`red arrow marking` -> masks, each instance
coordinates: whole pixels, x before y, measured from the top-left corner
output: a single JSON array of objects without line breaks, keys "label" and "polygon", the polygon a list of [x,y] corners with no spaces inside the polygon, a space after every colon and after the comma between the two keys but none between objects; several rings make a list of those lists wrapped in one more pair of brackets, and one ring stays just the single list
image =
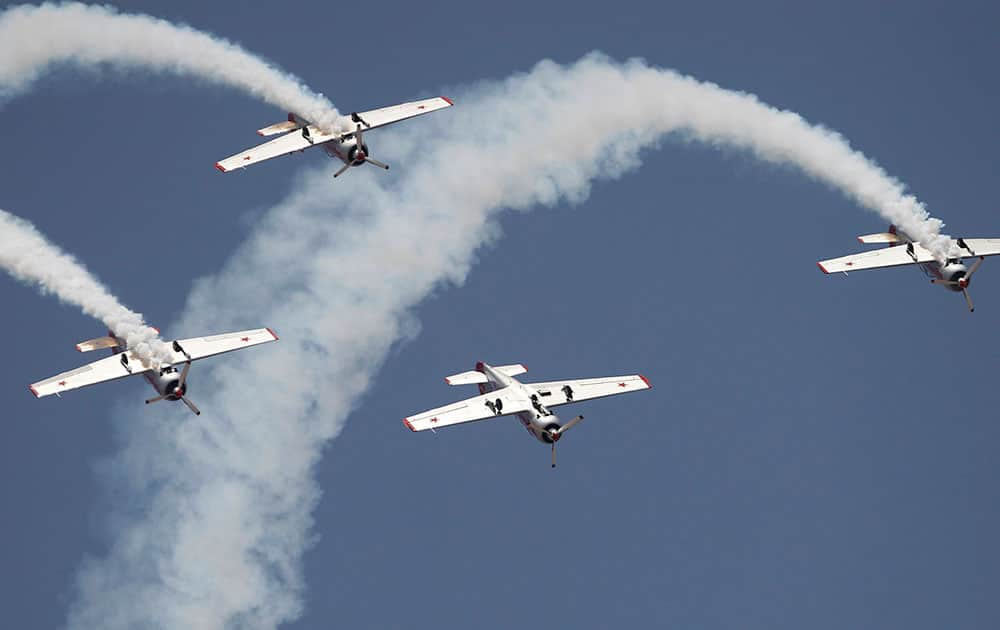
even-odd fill
[{"label": "red arrow marking", "polygon": [[68,383],[64,380],[57,383],[60,386],[64,386]]},{"label": "red arrow marking", "polygon": [[248,155],[243,158],[244,161],[247,161],[251,159],[251,156]]},{"label": "red arrow marking", "polygon": [[437,423],[439,418],[435,417],[431,419],[432,424],[433,423]]},{"label": "red arrow marking", "polygon": [[242,337],[240,341],[247,342],[249,341],[249,337]]},{"label": "red arrow marking", "polygon": [[847,262],[846,261],[845,266],[853,266],[853,262]]},{"label": "red arrow marking", "polygon": [[626,387],[626,384],[622,382],[623,383],[619,383],[618,386],[623,388]]}]

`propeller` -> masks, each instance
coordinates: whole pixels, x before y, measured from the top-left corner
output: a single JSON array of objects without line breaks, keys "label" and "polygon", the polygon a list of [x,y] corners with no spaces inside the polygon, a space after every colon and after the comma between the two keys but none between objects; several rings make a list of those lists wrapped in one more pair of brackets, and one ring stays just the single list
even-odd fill
[{"label": "propeller", "polygon": [[352,160],[348,162],[334,174],[334,178],[338,177],[346,171],[350,167],[356,165],[360,165],[367,162],[377,167],[387,170],[390,168],[388,164],[372,158],[366,153],[363,140],[362,123],[370,127],[367,122],[363,121],[360,117],[353,114],[352,119],[358,122],[354,135],[356,142],[356,149],[355,156]]},{"label": "propeller", "polygon": [[551,441],[551,450],[552,460],[551,467],[556,468],[556,443],[564,433],[584,419],[584,415],[579,415],[567,423],[556,429],[551,429],[547,432]]},{"label": "propeller", "polygon": [[965,275],[957,280],[932,279],[930,283],[934,284],[952,287],[958,287],[961,291],[969,308],[969,312],[974,312],[974,304],[967,290],[972,277],[978,270],[986,258],[981,255],[978,260],[973,265]]},{"label": "propeller", "polygon": [[[177,385],[172,392],[169,392],[153,398],[145,400],[146,405],[169,398],[170,396],[174,396],[180,400],[196,415],[200,415],[200,410],[183,394],[185,387],[186,381],[191,365],[191,361],[187,361],[182,371]],[[175,349],[180,346],[175,341]]]}]

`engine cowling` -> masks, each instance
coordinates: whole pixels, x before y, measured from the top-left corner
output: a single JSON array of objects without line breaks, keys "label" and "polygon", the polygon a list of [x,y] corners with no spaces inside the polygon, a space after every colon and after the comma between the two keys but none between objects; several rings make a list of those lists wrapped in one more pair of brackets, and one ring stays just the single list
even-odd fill
[{"label": "engine cowling", "polygon": [[941,273],[944,280],[958,283],[953,285],[945,285],[948,289],[959,292],[968,286],[969,281],[966,277],[968,271],[965,265],[959,262],[953,262],[946,265],[941,268]]}]

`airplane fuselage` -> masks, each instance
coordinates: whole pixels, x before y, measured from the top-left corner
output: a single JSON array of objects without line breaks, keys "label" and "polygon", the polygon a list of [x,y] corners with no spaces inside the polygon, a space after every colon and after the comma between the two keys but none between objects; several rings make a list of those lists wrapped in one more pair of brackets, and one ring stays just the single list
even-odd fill
[{"label": "airplane fuselage", "polygon": [[[180,374],[176,368],[171,366],[167,366],[142,373],[143,377],[156,391],[159,396],[164,396],[165,400],[178,401],[187,392],[187,382],[180,386]],[[125,342],[116,336],[119,344],[111,350],[113,355],[121,354],[123,366],[129,369],[133,369],[129,364],[126,353],[127,348]],[[114,336],[110,331],[109,335]]]},{"label": "airplane fuselage", "polygon": [[[532,409],[516,414],[517,418],[529,433],[541,442],[550,444],[558,440],[562,435],[556,431],[562,426],[558,417],[544,406],[533,391],[512,377],[497,371],[487,364],[481,362],[476,364],[476,370],[481,372],[487,377],[488,382],[479,384],[480,393],[485,394],[503,389],[509,388],[531,402]],[[494,411],[499,414],[502,410],[502,406]]]}]

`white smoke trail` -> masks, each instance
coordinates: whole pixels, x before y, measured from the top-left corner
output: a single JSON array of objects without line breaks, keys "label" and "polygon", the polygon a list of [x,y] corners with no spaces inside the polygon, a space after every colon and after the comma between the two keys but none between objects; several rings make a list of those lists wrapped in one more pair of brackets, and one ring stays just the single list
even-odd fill
[{"label": "white smoke trail", "polygon": [[116,484],[115,498],[139,511],[118,515],[108,556],[85,562],[69,619],[71,628],[182,627],[205,628],[271,628],[302,615],[302,558],[310,540],[311,514],[320,494],[312,471],[328,441],[337,435],[394,343],[414,330],[409,311],[437,286],[463,282],[475,251],[497,232],[492,220],[501,209],[583,201],[596,178],[615,178],[639,165],[639,151],[672,134],[745,150],[770,162],[793,164],[936,246],[939,226],[901,186],[830,130],[808,126],[798,115],[769,108],[754,98],[637,62],[617,64],[595,54],[567,67],[544,61],[528,73],[459,94],[456,108],[379,134],[380,152],[402,167],[389,176],[374,169],[356,169],[334,184],[326,169],[305,175],[219,273],[196,283],[181,324],[185,331],[227,329],[247,324],[277,326],[282,343],[210,363],[193,375],[192,386],[205,414],[196,422],[170,408],[171,422],[142,413],[119,423],[124,446],[109,467]]},{"label": "white smoke trail", "polygon": [[321,95],[311,91],[298,79],[228,41],[191,28],[142,14],[123,14],[110,7],[76,3],[23,5],[10,8],[0,14],[0,98],[23,92],[52,65],[62,63],[88,67],[103,66],[125,69],[143,68],[189,76],[240,89],[268,103],[299,114],[325,128],[340,130],[342,118],[331,103]]},{"label": "white smoke trail", "polygon": [[17,280],[37,286],[44,294],[53,294],[63,302],[80,307],[84,313],[98,319],[136,351],[140,358],[153,365],[169,361],[171,356],[169,348],[160,338],[156,330],[145,324],[141,315],[126,308],[92,275],[80,263],[51,243],[29,222],[0,209],[0,266]]}]

